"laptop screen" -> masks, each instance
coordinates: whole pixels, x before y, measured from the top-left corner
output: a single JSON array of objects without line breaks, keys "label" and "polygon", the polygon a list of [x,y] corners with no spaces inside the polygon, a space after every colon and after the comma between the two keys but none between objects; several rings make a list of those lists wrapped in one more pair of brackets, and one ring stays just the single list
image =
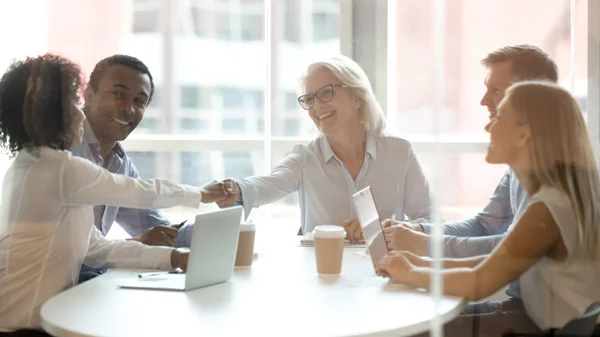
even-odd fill
[{"label": "laptop screen", "polygon": [[388,251],[387,243],[383,234],[383,229],[380,221],[379,216],[372,194],[370,186],[369,186],[353,194],[353,200],[358,218],[373,264],[377,263]]}]

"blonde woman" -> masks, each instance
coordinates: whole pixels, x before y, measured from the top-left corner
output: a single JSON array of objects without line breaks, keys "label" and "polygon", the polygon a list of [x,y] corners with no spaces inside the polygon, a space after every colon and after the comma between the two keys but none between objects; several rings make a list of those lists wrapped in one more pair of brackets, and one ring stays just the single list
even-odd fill
[{"label": "blonde woman", "polygon": [[[509,165],[530,197],[527,207],[510,232],[489,255],[464,259],[445,259],[442,274],[445,294],[465,297],[473,301],[485,298],[518,278],[520,282],[522,298],[526,312],[501,313],[476,317],[463,317],[445,325],[446,336],[469,336],[473,330],[472,323],[476,320],[479,325],[478,336],[499,336],[508,330],[526,333],[560,328],[570,320],[582,314],[592,302],[600,300],[600,210],[597,205],[600,195],[600,180],[586,126],[577,103],[569,93],[555,84],[547,82],[522,82],[511,86],[498,109],[498,113],[486,127],[491,139],[486,158],[487,162]],[[432,272],[429,260],[406,252],[395,251],[388,254],[377,266],[379,271],[400,282],[428,289]]]},{"label": "blonde woman", "polygon": [[273,202],[295,191],[299,192],[302,232],[310,232],[317,224],[340,224],[346,227],[350,239],[359,239],[362,235],[353,206],[352,194],[367,186],[371,186],[382,219],[388,218],[395,212],[402,219],[406,216],[411,219],[430,218],[431,210],[431,197],[428,183],[409,142],[403,139],[383,134],[385,123],[383,111],[374,94],[368,77],[357,63],[345,56],[337,56],[309,65],[304,82],[304,94],[298,98],[299,104],[307,113],[322,134],[307,145],[296,145],[291,154],[275,167],[270,175],[238,180],[232,196],[223,202],[217,203],[222,207],[230,206],[236,202],[243,204],[246,214],[253,208]]}]

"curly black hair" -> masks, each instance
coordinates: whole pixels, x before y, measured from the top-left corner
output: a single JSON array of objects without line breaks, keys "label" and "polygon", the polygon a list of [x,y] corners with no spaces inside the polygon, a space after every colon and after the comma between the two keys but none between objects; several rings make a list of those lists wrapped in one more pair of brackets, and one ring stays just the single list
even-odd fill
[{"label": "curly black hair", "polygon": [[41,56],[28,58],[23,61],[17,61],[11,64],[0,80],[0,147],[13,155],[23,149],[30,149],[34,147],[46,146],[60,150],[69,149],[72,140],[71,127],[72,118],[70,104],[78,101],[83,79],[79,66],[67,59],[57,55],[46,54]]},{"label": "curly black hair", "polygon": [[151,86],[151,90],[147,104],[151,103],[155,89],[153,77],[149,69],[142,61],[135,57],[127,55],[117,54],[103,59],[96,64],[89,78],[89,84],[95,92],[98,88],[98,84],[106,69],[114,65],[120,65],[134,70],[142,74],[146,74],[149,78]]}]

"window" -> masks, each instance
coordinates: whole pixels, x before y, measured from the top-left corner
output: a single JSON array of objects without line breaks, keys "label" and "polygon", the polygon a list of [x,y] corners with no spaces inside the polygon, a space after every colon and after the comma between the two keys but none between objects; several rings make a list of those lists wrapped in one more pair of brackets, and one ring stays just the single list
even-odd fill
[{"label": "window", "polygon": [[132,29],[134,33],[142,34],[143,33],[153,33],[159,31],[159,22],[160,16],[159,11],[161,6],[160,1],[152,0],[134,0],[133,3],[134,12],[133,10],[133,25]]},{"label": "window", "polygon": [[229,87],[221,87],[217,89],[220,100],[219,105],[226,109],[245,109],[258,110],[263,108],[263,95],[261,91],[252,89]]},{"label": "window", "polygon": [[[189,18],[187,15],[183,15],[181,24],[189,23],[187,27],[193,29],[194,34],[199,37],[209,37],[214,35],[215,18],[210,11],[195,7],[190,7],[189,10]],[[185,32],[187,31],[186,27],[181,29]]]},{"label": "window", "polygon": [[136,129],[136,133],[152,133],[158,130],[156,128],[157,118],[148,116],[144,116],[144,117]]},{"label": "window", "polygon": [[262,15],[256,15],[252,14],[239,16],[239,22],[236,16],[229,13],[216,13],[218,19],[216,26],[217,35],[221,40],[248,41],[258,41],[263,40],[264,36],[263,22],[264,20]]},{"label": "window", "polygon": [[183,117],[180,122],[180,126],[181,130],[187,133],[187,132],[191,132],[196,133],[199,131],[207,130],[208,129],[208,125],[207,121],[201,118],[193,118]]},{"label": "window", "polygon": [[299,134],[300,124],[301,123],[297,120],[299,119],[291,118],[286,118],[284,121],[284,136],[294,136],[298,134]]},{"label": "window", "polygon": [[156,153],[152,152],[147,152],[129,151],[127,154],[133,162],[137,169],[141,178],[149,179],[157,177],[156,162]]},{"label": "window", "polygon": [[199,152],[181,152],[180,158],[181,162],[180,168],[181,170],[181,182],[185,184],[196,186],[200,186],[213,180],[213,177],[210,162],[207,157],[207,153]]},{"label": "window", "polygon": [[239,134],[240,132],[244,132],[246,127],[246,120],[243,118],[224,118],[222,124],[222,128],[224,133],[227,134]]},{"label": "window", "polygon": [[[152,153],[156,143],[148,137],[161,132],[180,133],[188,137],[215,137],[210,144],[220,151],[232,150],[219,139],[240,136],[240,144],[257,146],[249,151],[263,151],[264,120],[270,120],[270,136],[292,138],[305,142],[315,136],[315,129],[309,116],[296,103],[298,81],[310,60],[337,54],[351,43],[353,56],[367,71],[387,114],[388,132],[404,137],[413,142],[418,157],[429,173],[436,164],[433,159],[426,160],[434,130],[434,121],[439,124],[442,136],[460,140],[442,145],[453,155],[443,163],[449,175],[460,176],[468,172],[484,173],[488,191],[502,174],[480,159],[485,148],[486,136],[483,130],[487,114],[479,104],[485,72],[478,62],[488,52],[503,44],[530,43],[540,45],[558,62],[562,84],[569,87],[573,73],[574,92],[585,114],[591,108],[587,94],[587,8],[590,1],[574,0],[575,69],[570,69],[570,0],[558,0],[544,6],[544,13],[537,10],[537,5],[525,6],[516,16],[512,8],[521,7],[518,0],[495,2],[484,10],[476,1],[460,3],[446,2],[446,28],[441,38],[446,41],[444,69],[444,102],[438,107],[433,105],[435,76],[436,48],[433,30],[435,19],[435,1],[389,1],[385,7],[378,7],[385,1],[286,0],[277,2],[283,19],[274,21],[275,38],[272,58],[276,61],[271,73],[280,74],[275,85],[271,111],[266,111],[264,94],[266,86],[265,65],[266,36],[264,30],[264,1],[186,1],[136,0],[129,6],[104,4],[82,5],[75,0],[50,5],[65,6],[71,1],[79,6],[82,16],[98,18],[99,25],[82,26],[55,16],[36,14],[37,30],[47,32],[46,37],[35,34],[16,38],[9,34],[2,35],[8,46],[0,52],[0,64],[7,65],[12,58],[38,54],[51,50],[74,57],[88,74],[97,61],[97,56],[118,52],[137,56],[149,66],[155,77],[156,89],[144,119],[132,137],[135,152]],[[457,179],[453,188],[438,193],[444,209],[476,209],[488,200],[475,192],[482,187],[467,174],[465,178]],[[169,4],[175,6],[177,34],[172,48],[164,48],[160,14]],[[177,168],[156,158],[150,173],[162,174],[178,180]],[[511,20],[498,21],[492,26],[480,24],[487,12],[511,14]],[[27,8],[24,0],[8,21],[0,23],[8,33]],[[100,18],[102,11],[113,13],[115,18],[132,18],[129,29]],[[353,18],[342,17],[339,9],[350,3],[361,13],[360,22],[352,22]],[[207,155],[213,175],[222,177],[225,168],[216,164],[218,160]],[[255,173],[265,173],[263,161],[252,159],[251,164]],[[286,150],[287,143],[272,140],[273,151]],[[77,30],[82,38],[61,39],[65,32]],[[85,50],[80,47],[90,40],[102,41]],[[172,59],[168,74],[164,69],[166,59]],[[527,29],[532,21],[536,21],[538,29]],[[387,59],[387,71],[378,71]],[[373,41],[388,48],[373,48]],[[473,215],[469,210],[455,218]],[[258,135],[259,140],[253,144],[249,139]],[[379,54],[387,49],[390,58]],[[163,90],[165,85],[172,85],[175,89]],[[351,32],[344,30],[350,20]],[[542,0],[530,0],[537,4],[546,3]],[[456,151],[464,145],[466,153]],[[161,97],[174,93],[176,97]]]},{"label": "window", "polygon": [[[286,75],[278,78],[280,88],[273,113],[273,121],[271,127],[274,136],[291,137],[299,137],[303,139],[309,139],[314,137],[315,133],[311,126],[312,122],[306,111],[301,109],[296,99],[298,95],[297,91],[300,83],[300,79],[304,77],[306,68],[311,60],[328,57],[339,54],[341,49],[340,32],[338,26],[340,22],[340,1],[302,0],[289,0],[281,2],[287,7],[281,12],[286,14],[282,39],[288,42],[298,42],[282,44],[279,52],[280,56],[278,60],[280,69],[285,70]],[[294,120],[298,125],[293,126]],[[288,15],[295,18],[291,20]],[[324,22],[329,19],[332,22]],[[291,115],[294,119],[288,119]]]},{"label": "window", "polygon": [[185,85],[180,87],[181,103],[181,107],[184,108],[191,108],[189,109],[199,108],[201,104],[201,99],[200,90],[197,86],[189,85]]},{"label": "window", "polygon": [[297,98],[299,96],[294,92],[286,92],[285,95],[285,109],[288,110],[294,110],[296,111],[301,108],[299,105]]},{"label": "window", "polygon": [[160,89],[156,85],[155,83],[155,87],[153,95],[151,100],[148,105],[149,108],[155,108],[160,106]]},{"label": "window", "polygon": [[263,117],[257,119],[257,128],[256,128],[258,133],[260,134],[264,134],[265,121]]},{"label": "window", "polygon": [[254,172],[250,154],[247,152],[229,152],[223,154],[225,176],[238,179],[254,175]]},{"label": "window", "polygon": [[241,40],[248,41],[258,41],[263,40],[264,36],[264,27],[263,23],[264,21],[264,17],[261,13],[261,15],[241,15],[241,30],[240,34]]},{"label": "window", "polygon": [[585,115],[587,115],[587,97],[576,97],[577,101],[578,104],[580,108],[584,114]]},{"label": "window", "polygon": [[301,3],[296,0],[286,0],[285,11],[285,20],[284,40],[294,43],[300,43],[302,34],[301,25],[300,23],[302,18],[298,14],[301,9]]},{"label": "window", "polygon": [[331,13],[317,12],[313,14],[313,36],[312,34],[313,41],[319,41],[332,40],[338,38],[338,21],[339,13]]},{"label": "window", "polygon": [[232,40],[234,33],[230,23],[230,19],[231,15],[228,13],[216,13],[216,36],[221,40]]},{"label": "window", "polygon": [[[387,89],[386,95],[388,131],[414,141],[426,141],[433,140],[437,126],[442,137],[481,144],[478,153],[458,153],[435,159],[428,154],[417,150],[417,155],[432,181],[435,167],[443,167],[444,174],[454,177],[452,184],[445,180],[435,193],[440,199],[442,215],[448,220],[457,220],[472,216],[485,205],[494,188],[504,173],[505,167],[496,167],[485,162],[484,157],[489,138],[484,129],[488,116],[487,109],[479,104],[484,91],[483,81],[487,72],[478,62],[488,53],[502,46],[525,43],[537,45],[546,51],[557,63],[562,84],[569,89],[570,75],[574,75],[575,87],[573,91],[585,111],[587,88],[578,91],[578,84],[587,82],[587,54],[583,52],[587,39],[587,29],[585,25],[575,25],[575,69],[571,69],[569,62],[570,48],[570,0],[564,0],[546,4],[544,14],[537,9],[541,2],[521,10],[516,16],[514,11],[519,5],[518,0],[496,2],[485,10],[475,2],[465,2],[460,6],[448,1],[445,16],[445,29],[441,37],[445,42],[443,66],[443,92],[436,91],[436,66],[438,51],[433,32],[436,10],[434,1],[398,1],[389,9],[394,11],[393,25],[395,31],[388,31],[388,48],[393,49],[387,64],[393,67],[385,81]],[[510,16],[512,20],[496,21],[493,26],[480,23],[485,11]],[[576,0],[575,5],[575,20],[587,20],[587,1]],[[384,78],[372,73],[371,83],[377,83]],[[531,23],[536,22],[537,30],[528,29]],[[435,96],[445,98],[436,106]]]},{"label": "window", "polygon": [[144,33],[157,32],[159,27],[159,12],[156,10],[138,10],[134,12],[133,23],[133,32],[138,33]]}]

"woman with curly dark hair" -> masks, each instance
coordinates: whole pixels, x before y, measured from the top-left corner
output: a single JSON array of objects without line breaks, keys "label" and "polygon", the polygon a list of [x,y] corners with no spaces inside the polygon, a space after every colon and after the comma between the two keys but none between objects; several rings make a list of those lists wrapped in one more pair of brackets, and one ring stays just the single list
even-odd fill
[{"label": "woman with curly dark hair", "polygon": [[40,306],[52,296],[76,284],[78,273],[83,263],[92,267],[152,268],[156,269],[187,268],[187,253],[167,247],[150,247],[134,241],[109,241],[95,228],[92,206],[96,204],[140,208],[160,208],[178,206],[198,207],[201,202],[213,202],[227,197],[224,184],[215,185],[209,189],[180,185],[164,180],[137,180],[126,176],[116,175],[84,159],[72,156],[67,149],[73,144],[80,142],[83,134],[82,124],[85,118],[78,106],[78,95],[82,82],[81,73],[77,65],[59,56],[49,54],[14,63],[0,80],[0,146],[15,157],[5,176],[0,207],[0,335],[26,336],[40,334]]}]

